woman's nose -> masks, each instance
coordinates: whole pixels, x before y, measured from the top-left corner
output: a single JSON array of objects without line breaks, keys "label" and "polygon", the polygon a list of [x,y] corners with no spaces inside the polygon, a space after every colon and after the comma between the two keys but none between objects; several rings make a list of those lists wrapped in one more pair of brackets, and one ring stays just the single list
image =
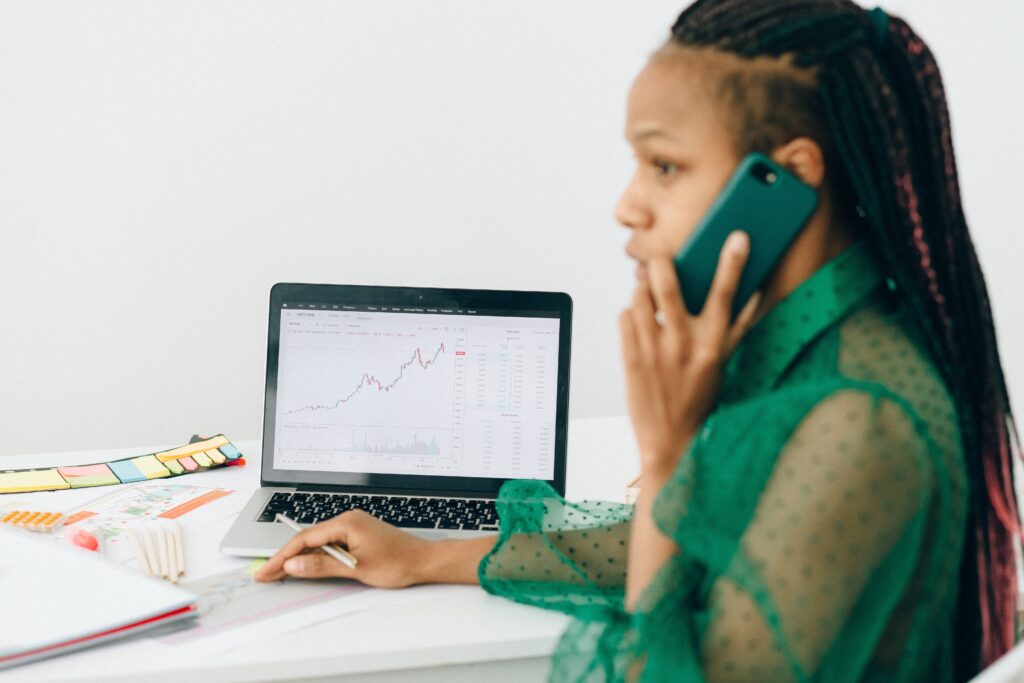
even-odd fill
[{"label": "woman's nose", "polygon": [[635,229],[649,227],[651,223],[651,213],[642,200],[642,196],[637,187],[635,177],[626,188],[618,201],[614,211],[616,220],[626,228]]}]

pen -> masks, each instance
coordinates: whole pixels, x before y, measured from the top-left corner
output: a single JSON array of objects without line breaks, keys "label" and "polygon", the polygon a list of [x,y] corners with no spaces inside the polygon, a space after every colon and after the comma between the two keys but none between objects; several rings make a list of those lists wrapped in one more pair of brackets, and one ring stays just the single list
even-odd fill
[{"label": "pen", "polygon": [[183,575],[185,572],[185,567],[183,557],[183,546],[180,526],[176,521],[172,521],[171,524],[174,542],[178,575]]},{"label": "pen", "polygon": [[[355,569],[358,561],[356,557],[339,547],[329,544],[327,544],[319,547],[326,553],[351,569]],[[275,521],[283,523],[295,531],[300,532],[303,530],[301,526],[283,514],[277,513]]]}]

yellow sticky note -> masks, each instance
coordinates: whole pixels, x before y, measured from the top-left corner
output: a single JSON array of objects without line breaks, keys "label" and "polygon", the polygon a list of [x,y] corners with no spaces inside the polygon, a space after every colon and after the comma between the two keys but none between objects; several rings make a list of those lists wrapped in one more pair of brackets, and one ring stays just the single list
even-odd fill
[{"label": "yellow sticky note", "polygon": [[26,492],[63,489],[67,489],[71,487],[60,475],[56,468],[8,472],[0,472],[0,493]]},{"label": "yellow sticky note", "polygon": [[156,458],[161,461],[176,460],[193,454],[222,446],[229,443],[228,439],[223,436],[218,436],[210,439],[155,454]]},{"label": "yellow sticky note", "polygon": [[170,471],[153,455],[135,457],[131,461],[147,479],[152,479],[170,476]]},{"label": "yellow sticky note", "polygon": [[211,459],[204,453],[194,453],[192,456],[193,460],[201,467],[209,467],[213,464]]}]

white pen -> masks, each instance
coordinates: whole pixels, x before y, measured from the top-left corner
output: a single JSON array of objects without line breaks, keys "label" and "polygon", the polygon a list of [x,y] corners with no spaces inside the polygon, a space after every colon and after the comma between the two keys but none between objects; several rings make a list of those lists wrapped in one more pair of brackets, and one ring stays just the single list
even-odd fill
[{"label": "white pen", "polygon": [[[356,557],[339,547],[329,544],[327,544],[319,547],[326,553],[351,569],[355,569],[358,561]],[[277,513],[275,521],[283,523],[298,533],[304,530],[300,525],[283,514]]]},{"label": "white pen", "polygon": [[177,568],[179,576],[185,574],[185,567],[183,557],[183,546],[180,525],[175,521],[171,521],[176,555]]},{"label": "white pen", "polygon": [[140,568],[150,575],[154,574],[150,567],[146,554],[134,530],[130,526],[125,530],[128,536]]},{"label": "white pen", "polygon": [[146,551],[146,555],[149,567],[153,576],[160,576],[159,555],[153,540],[153,535],[146,524],[142,524],[140,528],[140,534],[142,535],[144,547]]}]

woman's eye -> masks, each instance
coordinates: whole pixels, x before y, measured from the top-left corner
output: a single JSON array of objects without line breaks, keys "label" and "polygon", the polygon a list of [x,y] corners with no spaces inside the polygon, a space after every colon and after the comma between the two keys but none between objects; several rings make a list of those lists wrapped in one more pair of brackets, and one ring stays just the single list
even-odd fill
[{"label": "woman's eye", "polygon": [[678,166],[673,163],[657,159],[653,159],[652,163],[658,175],[666,177],[673,175],[678,171]]}]

